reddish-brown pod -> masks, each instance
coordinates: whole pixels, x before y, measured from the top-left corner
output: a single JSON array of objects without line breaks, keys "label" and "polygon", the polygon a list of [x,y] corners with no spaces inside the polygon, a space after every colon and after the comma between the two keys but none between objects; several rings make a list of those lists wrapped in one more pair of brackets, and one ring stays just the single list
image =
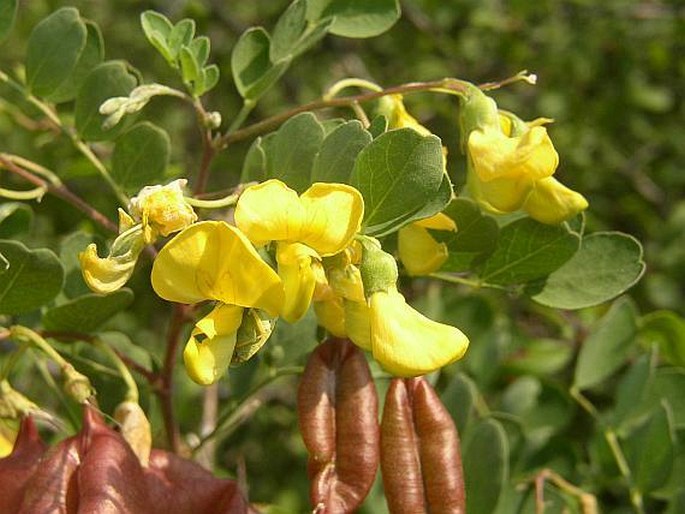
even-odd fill
[{"label": "reddish-brown pod", "polygon": [[329,339],[318,347],[311,355],[303,373],[298,390],[298,410],[301,433],[309,454],[308,470],[311,481],[310,498],[316,513],[339,514],[352,512],[362,503],[373,483],[378,466],[379,452],[378,401],[376,390],[364,354],[347,339]]},{"label": "reddish-brown pod", "polygon": [[465,494],[458,434],[453,421],[430,384],[423,377],[411,379],[393,379],[387,393],[381,426],[381,468],[384,487],[389,509],[392,514],[465,514]]}]

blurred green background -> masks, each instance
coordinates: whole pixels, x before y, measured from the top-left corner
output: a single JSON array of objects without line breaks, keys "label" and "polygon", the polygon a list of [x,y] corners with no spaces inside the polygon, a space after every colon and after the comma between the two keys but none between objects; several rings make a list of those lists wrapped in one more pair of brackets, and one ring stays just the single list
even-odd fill
[{"label": "blurred green background", "polygon": [[[538,74],[538,85],[515,84],[493,93],[500,106],[526,119],[555,118],[549,131],[562,160],[557,177],[589,198],[588,231],[619,230],[636,236],[644,245],[647,274],[630,293],[642,313],[665,308],[685,315],[685,4],[680,1],[595,0],[402,0],[403,16],[388,33],[366,41],[329,37],[293,64],[281,81],[263,98],[249,119],[253,121],[319,97],[334,81],[350,76],[365,77],[385,86],[452,76],[478,83],[505,78],[525,69]],[[595,320],[603,311],[565,318],[525,302],[518,304],[496,293],[457,294],[419,284],[426,294],[424,310],[464,328],[474,343],[463,370],[504,412],[529,418],[535,444],[521,444],[522,434],[507,428],[516,460],[511,471],[523,475],[543,464],[565,473],[568,479],[592,485],[613,512],[631,512],[624,494],[609,477],[616,472],[605,449],[554,380],[557,375],[568,378],[569,349],[549,341],[574,337],[564,325]],[[60,6],[71,5],[99,24],[105,37],[107,59],[126,59],[142,73],[145,81],[180,86],[178,79],[146,41],[139,26],[139,14],[146,9],[156,9],[175,21],[189,16],[198,22],[198,33],[208,35],[213,43],[210,61],[220,65],[221,83],[204,100],[208,109],[222,112],[225,127],[240,108],[240,99],[231,81],[230,54],[233,43],[249,26],[262,25],[270,30],[289,2],[285,0],[61,1],[23,0],[14,31],[1,47],[0,67],[7,72],[23,61],[29,32],[36,22]],[[281,505],[269,512],[303,512],[307,510],[305,452],[297,430],[293,396],[285,390],[266,399],[268,406],[222,444],[218,464],[232,470],[244,459],[253,500]],[[82,192],[97,184],[86,162],[48,135],[38,141],[31,132],[18,129],[12,117],[0,108],[0,149],[34,158],[68,177],[81,179],[73,187]],[[155,100],[145,113],[172,134],[172,175],[196,169],[201,145],[191,110]],[[408,110],[443,139],[451,156],[458,156],[457,100],[448,96],[420,93],[405,97]],[[58,241],[79,219],[73,212],[55,208],[56,200],[47,198],[36,210],[35,240]],[[223,153],[214,161],[211,189],[222,189],[237,183],[248,142]],[[188,427],[198,420],[197,404],[184,402],[197,392],[182,383],[180,415]],[[242,379],[251,375],[255,363],[231,373],[232,394],[240,393]],[[159,304],[147,292],[136,300],[136,312],[152,313]],[[462,159],[449,159],[449,170],[457,187],[464,182]],[[520,360],[520,350],[534,339],[541,361]],[[594,397],[602,405],[611,405],[615,382]],[[377,490],[363,512],[383,512]],[[114,204],[104,195],[96,200],[104,212],[114,212]],[[522,398],[533,398],[543,409],[533,416],[533,405],[518,402]],[[438,383],[444,387],[457,370],[452,369]],[[493,366],[491,349],[498,348],[499,366]],[[276,345],[267,358],[279,358]],[[153,333],[141,336],[155,343]]]}]

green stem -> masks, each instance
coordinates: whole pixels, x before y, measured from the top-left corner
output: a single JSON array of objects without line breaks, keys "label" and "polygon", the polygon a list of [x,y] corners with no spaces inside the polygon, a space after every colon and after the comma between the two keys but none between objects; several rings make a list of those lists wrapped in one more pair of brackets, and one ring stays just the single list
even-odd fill
[{"label": "green stem", "polygon": [[238,194],[232,194],[225,197],[212,200],[208,200],[200,199],[192,197],[185,197],[185,201],[190,205],[194,207],[200,208],[213,209],[222,208],[234,205],[237,201],[240,195]]},{"label": "green stem", "polygon": [[106,354],[115,365],[127,387],[127,392],[125,398],[126,401],[131,401],[138,404],[139,398],[139,391],[136,383],[128,368],[116,352],[108,345],[101,340],[96,338],[94,338],[92,342],[98,348]]},{"label": "green stem", "polygon": [[22,191],[11,190],[3,188],[0,188],[0,196],[8,199],[25,201],[30,200],[35,200],[40,201],[47,191],[47,187],[40,187],[40,186],[33,189]]},{"label": "green stem", "polygon": [[346,78],[337,82],[326,91],[322,98],[326,100],[336,97],[338,93],[347,88],[352,87],[356,87],[372,91],[379,92],[383,91],[382,87],[370,81],[358,78]]},{"label": "green stem", "polygon": [[248,405],[262,389],[281,377],[300,374],[304,371],[304,367],[300,366],[293,366],[277,369],[279,370],[271,370],[268,376],[249,391],[232,410],[225,412],[218,420],[215,428],[203,438],[193,450],[193,454],[196,454],[206,443],[220,435],[226,435],[239,425],[242,420],[244,407]]},{"label": "green stem", "polygon": [[256,105],[256,101],[252,100],[245,99],[242,106],[240,110],[231,123],[227,131],[227,134],[231,134],[240,128]]},{"label": "green stem", "polygon": [[14,89],[21,93],[26,99],[30,103],[38,109],[57,127],[68,137],[77,150],[83,154],[93,165],[108,184],[115,194],[118,200],[124,207],[128,207],[129,199],[114,181],[105,166],[86,144],[64,125],[53,109],[32,94],[21,84],[12,79],[5,73],[0,70],[0,81],[4,82]]},{"label": "green stem", "polygon": [[477,289],[484,288],[488,288],[500,290],[508,290],[505,287],[498,285],[485,282],[478,280],[470,279],[449,273],[432,273],[428,276],[450,283],[469,286]]},{"label": "green stem", "polygon": [[19,341],[25,342],[38,348],[46,354],[52,360],[58,364],[61,368],[70,367],[71,365],[40,335],[32,330],[26,327],[18,325],[13,325],[10,329],[11,336]]}]

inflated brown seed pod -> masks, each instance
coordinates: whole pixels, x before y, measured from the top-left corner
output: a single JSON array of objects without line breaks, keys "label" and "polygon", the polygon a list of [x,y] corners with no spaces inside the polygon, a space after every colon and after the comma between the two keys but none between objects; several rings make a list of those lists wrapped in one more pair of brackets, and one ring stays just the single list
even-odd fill
[{"label": "inflated brown seed pod", "polygon": [[465,494],[459,440],[455,425],[436,393],[426,380],[420,377],[411,379],[393,379],[387,393],[381,426],[381,468],[385,492],[389,510],[393,514],[465,514]]},{"label": "inflated brown seed pod", "polygon": [[378,397],[364,354],[347,339],[329,339],[312,352],[301,379],[298,391],[298,409],[300,428],[305,445],[309,452],[308,470],[311,482],[310,498],[316,513],[339,514],[352,512],[362,503],[373,483],[378,465],[379,451]]}]

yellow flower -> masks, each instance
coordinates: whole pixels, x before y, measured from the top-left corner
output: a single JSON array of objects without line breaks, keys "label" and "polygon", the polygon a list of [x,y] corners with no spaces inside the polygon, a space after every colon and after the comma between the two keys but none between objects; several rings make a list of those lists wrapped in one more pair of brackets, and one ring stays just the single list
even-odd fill
[{"label": "yellow flower", "polygon": [[244,308],[233,305],[219,304],[206,316],[197,322],[185,347],[183,357],[187,372],[196,383],[203,385],[209,385],[217,381],[226,371],[231,361],[235,348],[238,330],[242,322]]},{"label": "yellow flower", "polygon": [[448,256],[448,250],[445,243],[438,243],[427,230],[456,231],[457,227],[455,222],[442,212],[428,218],[414,222],[400,229],[398,233],[398,249],[399,257],[409,275],[415,276],[426,275],[438,270],[446,260]]},{"label": "yellow flower", "polygon": [[457,328],[430,320],[407,304],[403,296],[395,289],[391,289],[386,292],[380,291],[372,294],[369,300],[369,318],[371,345],[374,358],[380,363],[385,370],[396,376],[410,377],[430,373],[461,358],[467,350],[469,342],[467,337]]},{"label": "yellow flower", "polygon": [[315,183],[300,196],[279,180],[271,179],[247,189],[243,192],[236,206],[235,217],[236,224],[254,244],[259,246],[272,242],[277,242],[278,273],[283,281],[286,294],[285,306],[281,313],[282,317],[291,323],[303,316],[311,302],[316,281],[312,267],[318,266],[321,258],[339,253],[349,245],[360,227],[364,209],[362,195],[353,187],[343,184]]},{"label": "yellow flower", "polygon": [[504,134],[499,126],[473,130],[468,137],[468,149],[472,171],[469,175],[469,185],[478,199],[484,202],[496,211],[510,212],[521,208],[537,180],[552,176],[558,164],[558,156],[544,126],[532,126],[520,136],[510,137]]},{"label": "yellow flower", "polygon": [[188,181],[184,179],[178,179],[164,186],[158,185],[144,187],[137,196],[131,199],[130,208],[131,214],[141,221],[145,242],[149,244],[155,240],[159,235],[166,236],[183,229],[198,219],[193,209],[186,201],[183,194],[183,189]]},{"label": "yellow flower", "polygon": [[431,134],[429,130],[418,122],[416,119],[407,112],[403,102],[403,96],[398,94],[384,96],[379,100],[378,113],[384,115],[388,121],[388,126],[390,129],[411,128],[423,136],[427,136]]},{"label": "yellow flower", "polygon": [[284,300],[283,285],[276,272],[263,261],[250,242],[237,228],[220,221],[204,221],[187,227],[166,245],[159,253],[153,265],[151,281],[155,292],[164,299],[180,303],[191,304],[206,300],[216,300],[220,303],[206,316],[197,322],[184,351],[184,361],[190,377],[199,384],[208,385],[218,380],[227,369],[233,357],[238,331],[241,325],[245,308],[257,308],[275,317],[282,311]]},{"label": "yellow flower", "polygon": [[0,459],[8,455],[12,452],[13,448],[18,432],[16,427],[11,426],[9,422],[2,419],[0,419]]}]

